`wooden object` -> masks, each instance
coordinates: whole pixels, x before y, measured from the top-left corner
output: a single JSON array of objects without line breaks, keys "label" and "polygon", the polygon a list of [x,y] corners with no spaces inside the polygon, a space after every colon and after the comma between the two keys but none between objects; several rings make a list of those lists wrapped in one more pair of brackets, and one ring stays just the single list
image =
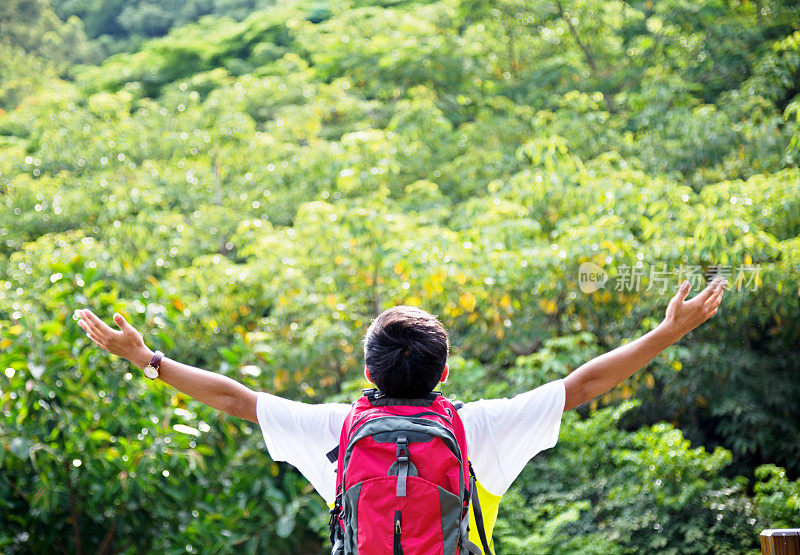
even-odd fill
[{"label": "wooden object", "polygon": [[800,529],[768,529],[761,532],[760,536],[762,555],[800,555]]}]

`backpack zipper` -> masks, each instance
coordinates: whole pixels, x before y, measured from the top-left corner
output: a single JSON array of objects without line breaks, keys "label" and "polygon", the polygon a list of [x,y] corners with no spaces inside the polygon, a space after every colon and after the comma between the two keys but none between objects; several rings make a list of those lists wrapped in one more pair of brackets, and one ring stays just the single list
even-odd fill
[{"label": "backpack zipper", "polygon": [[395,511],[394,524],[394,555],[403,555],[403,551],[401,543],[401,534],[402,514],[400,510]]}]

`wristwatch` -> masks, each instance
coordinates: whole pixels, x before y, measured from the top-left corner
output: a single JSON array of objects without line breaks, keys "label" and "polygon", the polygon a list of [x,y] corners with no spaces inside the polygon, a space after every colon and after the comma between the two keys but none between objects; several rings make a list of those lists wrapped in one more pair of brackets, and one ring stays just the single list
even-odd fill
[{"label": "wristwatch", "polygon": [[143,369],[144,375],[148,378],[154,380],[159,377],[159,369],[161,360],[164,355],[160,350],[156,350],[151,360]]}]

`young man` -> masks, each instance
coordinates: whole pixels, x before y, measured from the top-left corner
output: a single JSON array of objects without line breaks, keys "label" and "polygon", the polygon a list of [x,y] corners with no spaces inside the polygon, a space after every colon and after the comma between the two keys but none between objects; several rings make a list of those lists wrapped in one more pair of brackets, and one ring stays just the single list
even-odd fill
[{"label": "young man", "polygon": [[[509,399],[489,399],[465,404],[459,413],[464,425],[470,457],[478,482],[477,486],[487,534],[491,537],[501,497],[531,458],[540,451],[554,446],[557,441],[562,413],[605,393],[643,367],[667,347],[717,313],[727,281],[717,278],[691,300],[685,301],[691,285],[685,281],[667,306],[665,318],[655,329],[627,344],[585,363],[568,376]],[[93,341],[102,348],[129,361],[189,396],[230,415],[246,419],[260,425],[270,456],[276,461],[286,461],[299,469],[331,507],[335,501],[335,466],[326,457],[326,453],[338,444],[344,418],[352,406],[340,403],[308,404],[281,398],[265,392],[256,392],[227,377],[183,364],[156,354],[146,346],[141,335],[119,313],[113,316],[120,331],[112,329],[89,310],[83,309],[79,324]],[[399,306],[381,313],[372,323],[364,338],[365,377],[389,396],[409,398],[431,392],[439,383],[447,380],[449,343],[445,329],[435,316],[415,307]],[[470,527],[472,542],[479,543],[473,517]]]}]

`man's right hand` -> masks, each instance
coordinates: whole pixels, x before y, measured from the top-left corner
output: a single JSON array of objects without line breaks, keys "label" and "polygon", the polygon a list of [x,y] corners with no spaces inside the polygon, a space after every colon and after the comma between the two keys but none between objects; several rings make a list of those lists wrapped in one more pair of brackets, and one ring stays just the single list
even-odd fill
[{"label": "man's right hand", "polygon": [[[258,423],[256,411],[257,401],[257,394],[246,386],[226,376],[180,363],[165,356],[161,359],[159,379],[189,396],[201,402],[230,415]],[[146,367],[153,355],[153,351],[146,347],[141,334],[118,313],[114,314],[114,320],[120,331],[115,330],[103,322],[88,309],[83,309],[79,311],[81,318],[79,325],[98,346],[111,353],[126,359],[140,368]]]}]

